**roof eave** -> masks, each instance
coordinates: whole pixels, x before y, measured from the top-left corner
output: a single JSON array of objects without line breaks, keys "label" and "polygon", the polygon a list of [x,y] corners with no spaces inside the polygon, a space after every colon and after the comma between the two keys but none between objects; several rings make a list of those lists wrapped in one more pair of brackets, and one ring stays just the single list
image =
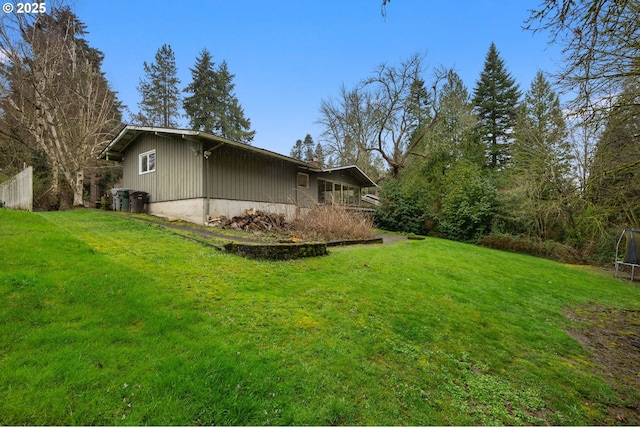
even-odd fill
[{"label": "roof eave", "polygon": [[108,156],[114,156],[119,152],[121,157],[126,149],[137,137],[140,133],[147,132],[157,134],[166,134],[186,136],[192,137],[198,139],[220,143],[241,149],[261,154],[270,157],[275,158],[295,164],[300,168],[316,172],[320,172],[323,170],[305,162],[271,151],[235,141],[222,137],[204,132],[190,130],[140,126],[126,125],[111,142],[98,156],[99,159],[104,159]]},{"label": "roof eave", "polygon": [[356,165],[347,165],[349,166],[334,167],[332,168],[322,169],[321,172],[326,172],[330,173],[334,172],[350,170],[354,170],[363,178],[363,182],[367,182],[372,185],[363,185],[363,187],[378,187],[378,185],[363,171]]},{"label": "roof eave", "polygon": [[113,156],[117,153],[123,154],[125,150],[137,137],[140,133],[147,132],[157,134],[185,135],[194,136],[198,134],[197,131],[156,127],[125,125],[118,134],[101,152],[98,156],[99,159],[103,159],[107,156]]},{"label": "roof eave", "polygon": [[204,132],[197,132],[197,137],[216,142],[220,142],[233,147],[261,154],[269,157],[276,158],[292,163],[296,164],[302,168],[314,171],[319,172],[322,170],[306,162],[290,157],[268,150],[260,148],[247,144],[235,141],[222,137]]}]

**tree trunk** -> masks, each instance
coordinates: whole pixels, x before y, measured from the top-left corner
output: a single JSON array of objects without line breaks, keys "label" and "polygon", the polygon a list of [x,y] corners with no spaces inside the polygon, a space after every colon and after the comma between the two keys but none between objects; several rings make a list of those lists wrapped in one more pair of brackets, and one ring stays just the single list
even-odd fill
[{"label": "tree trunk", "polygon": [[94,171],[90,176],[90,202],[92,203],[92,207],[95,207],[99,197],[98,194],[98,179],[97,175]]},{"label": "tree trunk", "polygon": [[81,170],[76,176],[75,182],[72,183],[72,189],[74,194],[73,201],[73,206],[79,206],[83,205],[84,181],[84,174]]},{"label": "tree trunk", "polygon": [[59,199],[59,172],[57,162],[53,162],[52,169],[51,193],[53,197],[57,200]]}]

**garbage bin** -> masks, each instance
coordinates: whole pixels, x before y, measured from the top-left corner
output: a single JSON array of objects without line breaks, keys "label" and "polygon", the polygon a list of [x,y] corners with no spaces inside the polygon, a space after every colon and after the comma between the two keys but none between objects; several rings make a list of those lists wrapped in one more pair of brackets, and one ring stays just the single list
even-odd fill
[{"label": "garbage bin", "polygon": [[144,207],[148,193],[141,191],[130,190],[129,193],[130,211],[133,213],[145,213]]},{"label": "garbage bin", "polygon": [[129,190],[125,189],[118,189],[117,192],[117,197],[119,201],[118,211],[129,212],[130,207],[129,198]]},{"label": "garbage bin", "polygon": [[[127,198],[129,189],[123,188],[112,188],[111,191],[113,202],[112,206],[114,211],[119,211],[123,210],[121,206],[121,197],[119,196],[119,192],[123,190],[127,192]],[[127,207],[126,211],[128,211],[128,205],[127,203]]]},{"label": "garbage bin", "polygon": [[119,210],[120,202],[119,204],[119,199],[117,195],[117,188],[113,188],[112,190],[111,188],[112,200],[113,200],[112,207],[114,211],[115,211]]}]

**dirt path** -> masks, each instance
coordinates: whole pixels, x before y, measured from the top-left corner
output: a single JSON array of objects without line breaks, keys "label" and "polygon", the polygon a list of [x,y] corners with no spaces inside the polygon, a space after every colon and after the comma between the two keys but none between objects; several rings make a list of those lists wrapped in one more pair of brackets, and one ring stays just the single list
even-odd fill
[{"label": "dirt path", "polygon": [[584,348],[590,352],[592,360],[598,365],[601,373],[624,403],[623,405],[610,405],[608,411],[612,418],[606,421],[607,424],[617,424],[640,425],[640,310],[615,309],[592,305],[565,310],[566,317],[577,323],[576,327],[568,331]]},{"label": "dirt path", "polygon": [[376,235],[377,238],[383,238],[383,244],[388,245],[395,243],[402,240],[407,240],[407,237],[403,235],[393,234],[383,234],[385,233]]},{"label": "dirt path", "polygon": [[250,243],[257,242],[255,238],[236,236],[231,236],[223,233],[217,232],[215,228],[200,226],[178,222],[166,221],[159,218],[150,218],[132,217],[135,219],[158,225],[169,229],[178,230],[197,235],[201,237],[219,240],[232,241],[246,243]]}]

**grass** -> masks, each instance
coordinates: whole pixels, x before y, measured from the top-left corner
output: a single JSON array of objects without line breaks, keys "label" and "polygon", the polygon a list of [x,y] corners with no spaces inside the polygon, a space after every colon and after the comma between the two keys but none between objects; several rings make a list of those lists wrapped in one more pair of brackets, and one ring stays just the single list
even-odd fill
[{"label": "grass", "polygon": [[596,303],[605,306],[640,310],[640,288],[589,269],[432,238],[382,247],[364,247],[335,250],[327,257],[281,262],[255,261],[234,257],[166,231],[155,225],[95,211],[29,213],[0,210],[0,391],[0,424],[247,424],[350,425],[503,424],[616,424],[614,408],[632,405],[612,389],[586,351],[565,332],[572,322],[563,316],[563,309]]}]

